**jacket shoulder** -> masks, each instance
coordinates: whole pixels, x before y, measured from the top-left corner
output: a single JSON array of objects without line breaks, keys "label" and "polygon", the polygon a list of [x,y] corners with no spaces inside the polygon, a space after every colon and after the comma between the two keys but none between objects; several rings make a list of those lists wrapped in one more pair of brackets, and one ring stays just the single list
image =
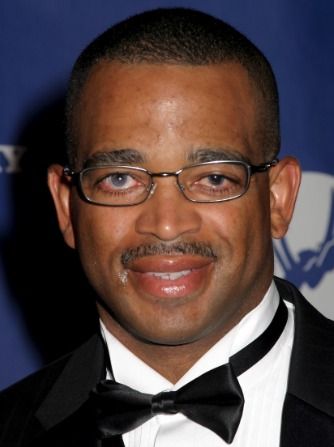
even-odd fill
[{"label": "jacket shoulder", "polygon": [[[33,437],[41,431],[42,427],[39,421],[35,416],[42,403],[47,397],[69,366],[75,363],[76,366],[81,367],[80,358],[85,358],[87,353],[95,349],[96,341],[96,336],[93,337],[73,351],[69,353],[57,360],[0,392],[0,445],[13,447],[26,445],[25,440]],[[78,369],[73,369],[72,375],[76,373]]]},{"label": "jacket shoulder", "polygon": [[[12,385],[8,388],[0,392],[0,445],[17,445],[11,442],[11,436],[8,440],[8,434],[13,433],[13,439],[17,437],[15,433],[20,427],[31,426],[31,421],[40,403],[64,368],[70,356],[70,354],[60,359]],[[7,440],[3,441],[3,436]]]},{"label": "jacket shoulder", "polygon": [[71,354],[67,354],[67,355],[46,366],[34,373],[24,378],[5,389],[0,392],[0,409],[4,401],[8,404],[14,401],[18,398],[21,399],[28,398],[32,396],[40,395],[44,389],[48,389],[56,378],[61,372]]}]

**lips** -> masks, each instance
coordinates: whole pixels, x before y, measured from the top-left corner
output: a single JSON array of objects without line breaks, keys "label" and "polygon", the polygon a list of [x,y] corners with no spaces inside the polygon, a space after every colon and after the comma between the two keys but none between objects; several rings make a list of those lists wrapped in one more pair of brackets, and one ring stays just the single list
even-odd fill
[{"label": "lips", "polygon": [[173,256],[149,256],[137,259],[129,266],[129,279],[133,284],[136,290],[152,297],[163,298],[183,298],[187,296],[191,296],[202,291],[209,280],[209,273],[212,267],[213,263],[212,259],[199,256],[181,255]]}]

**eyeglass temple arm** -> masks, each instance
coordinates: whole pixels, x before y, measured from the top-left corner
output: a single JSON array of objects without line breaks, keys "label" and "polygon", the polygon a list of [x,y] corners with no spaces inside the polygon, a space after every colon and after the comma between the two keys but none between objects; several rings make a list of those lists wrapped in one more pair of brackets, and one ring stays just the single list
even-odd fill
[{"label": "eyeglass temple arm", "polygon": [[251,172],[252,174],[258,172],[265,172],[272,167],[277,165],[279,163],[279,159],[276,158],[269,162],[259,165],[251,165]]}]

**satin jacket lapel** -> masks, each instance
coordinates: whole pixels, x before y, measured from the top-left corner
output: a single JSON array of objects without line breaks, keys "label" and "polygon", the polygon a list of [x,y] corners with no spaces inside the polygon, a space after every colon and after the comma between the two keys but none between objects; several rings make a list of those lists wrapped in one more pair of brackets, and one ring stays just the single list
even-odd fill
[{"label": "satin jacket lapel", "polygon": [[106,441],[96,441],[94,431],[94,415],[89,403],[89,393],[99,380],[105,377],[106,362],[105,357],[105,347],[99,335],[95,335],[71,355],[62,372],[39,407],[35,415],[42,429],[33,446],[64,447],[112,447],[125,447],[120,435]]},{"label": "satin jacket lapel", "polygon": [[282,298],[293,302],[295,306],[295,331],[288,383],[288,388],[283,411],[281,437],[281,447],[334,447],[334,323],[320,315],[304,298],[295,287],[288,283],[279,279],[274,279]]}]

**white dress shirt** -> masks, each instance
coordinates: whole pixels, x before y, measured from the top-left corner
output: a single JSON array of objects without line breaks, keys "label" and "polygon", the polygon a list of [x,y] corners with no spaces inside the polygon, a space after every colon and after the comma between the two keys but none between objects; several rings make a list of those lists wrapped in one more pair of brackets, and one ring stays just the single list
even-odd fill
[{"label": "white dress shirt", "polygon": [[[294,328],[294,306],[290,303],[286,303],[289,315],[285,329],[277,342],[270,352],[256,364],[238,377],[245,399],[243,414],[238,430],[232,444],[228,444],[212,431],[188,419],[181,414],[167,415],[157,415],[139,427],[123,435],[124,447],[221,447],[225,446],[238,447],[279,447],[282,409],[286,391]],[[168,390],[176,390],[205,372],[228,362],[229,358],[256,338],[266,329],[274,315],[279,303],[279,294],[273,282],[261,303],[241,320],[237,325],[198,360],[175,385],[170,382],[138,358],[107,331],[101,321],[101,329],[107,343],[115,380],[142,392],[153,394]]]}]

